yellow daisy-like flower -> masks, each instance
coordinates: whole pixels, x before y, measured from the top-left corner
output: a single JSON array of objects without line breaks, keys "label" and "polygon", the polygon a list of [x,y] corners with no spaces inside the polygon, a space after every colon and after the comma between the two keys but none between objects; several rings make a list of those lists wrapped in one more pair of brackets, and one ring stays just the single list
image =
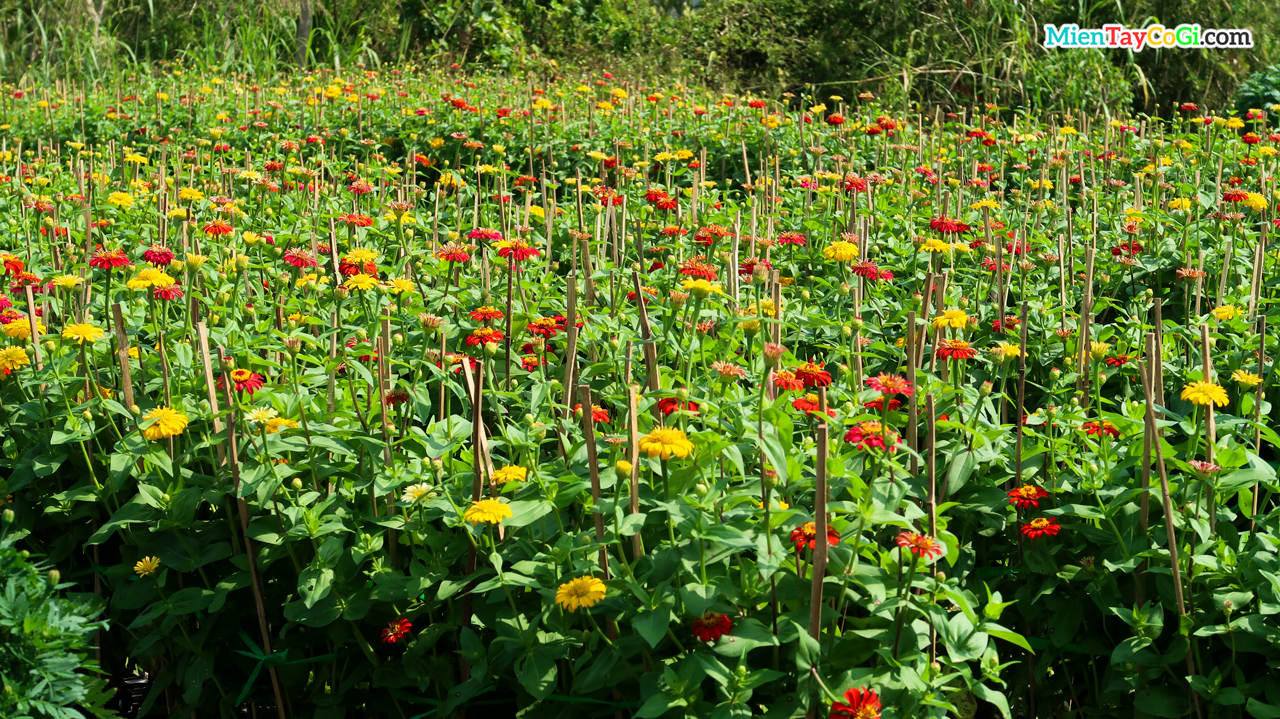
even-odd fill
[{"label": "yellow daisy-like flower", "polygon": [[104,330],[88,323],[79,323],[65,326],[62,335],[63,339],[75,339],[80,345],[86,341],[95,342],[103,337],[105,334]]},{"label": "yellow daisy-like flower", "polygon": [[407,504],[413,504],[426,497],[429,497],[432,490],[431,484],[423,482],[406,487],[402,494],[401,501]]},{"label": "yellow daisy-like flower", "polygon": [[[4,325],[4,332],[5,336],[12,339],[25,340],[30,339],[32,332],[32,323],[28,320],[25,315],[21,318]],[[45,326],[41,323],[37,321],[36,326],[42,336],[46,330]]]},{"label": "yellow daisy-like flower", "polygon": [[1018,345],[1003,342],[992,348],[992,353],[998,360],[1007,360],[1016,358],[1022,355],[1022,350]]},{"label": "yellow daisy-like flower", "polygon": [[143,269],[133,278],[126,283],[129,289],[146,289],[152,287],[166,287],[175,284],[176,280],[171,276],[157,269],[148,267]]},{"label": "yellow daisy-like flower", "polygon": [[1095,360],[1103,360],[1112,347],[1113,346],[1109,343],[1094,341],[1090,345],[1090,356]]},{"label": "yellow daisy-like flower", "polygon": [[53,286],[62,289],[73,289],[84,282],[84,278],[77,275],[64,274],[53,278],[52,282]]},{"label": "yellow daisy-like flower", "polygon": [[1232,380],[1239,384],[1246,389],[1250,389],[1259,385],[1263,381],[1262,377],[1247,370],[1243,369],[1238,369],[1233,372],[1232,376]]},{"label": "yellow daisy-like flower", "polygon": [[639,439],[639,449],[652,457],[659,457],[664,460],[672,457],[685,458],[694,450],[694,446],[682,430],[671,428],[658,428]]},{"label": "yellow daisy-like flower", "polygon": [[506,518],[512,517],[513,513],[509,505],[503,503],[496,499],[489,498],[476,501],[464,512],[464,520],[473,524],[483,523],[488,524],[499,524]]},{"label": "yellow daisy-like flower", "polygon": [[147,439],[153,441],[181,435],[189,423],[188,418],[183,414],[169,407],[158,407],[148,412],[142,416],[142,422],[151,424],[142,429],[143,436]]},{"label": "yellow daisy-like flower", "polygon": [[952,248],[950,244],[942,241],[935,238],[931,238],[925,242],[920,247],[920,251],[927,253],[938,253],[945,254],[950,252]]},{"label": "yellow daisy-like flower", "polygon": [[522,482],[526,480],[528,470],[524,467],[513,465],[495,471],[492,476],[492,479],[495,484],[504,484],[508,482]]},{"label": "yellow daisy-like flower", "polygon": [[399,294],[411,294],[415,293],[416,289],[413,283],[409,279],[403,278],[391,278],[387,284],[388,288],[392,293]]},{"label": "yellow daisy-like flower", "polygon": [[0,369],[7,373],[20,368],[30,363],[30,359],[24,348],[18,347],[8,347],[0,350]]},{"label": "yellow daisy-like flower", "polygon": [[841,240],[832,243],[823,248],[823,253],[826,259],[837,262],[853,262],[857,260],[859,255],[858,246],[854,243]]},{"label": "yellow daisy-like flower", "polygon": [[125,208],[131,207],[134,203],[134,199],[132,195],[122,192],[113,192],[108,196],[107,201],[110,204],[118,207]]},{"label": "yellow daisy-like flower", "polygon": [[205,196],[203,192],[194,188],[187,187],[180,189],[178,195],[180,200],[189,201],[196,201],[204,199]]},{"label": "yellow daisy-like flower", "polygon": [[267,420],[263,425],[263,430],[265,434],[275,434],[287,429],[295,428],[299,427],[299,422],[285,418],[274,417]]},{"label": "yellow daisy-like flower", "polygon": [[995,210],[999,210],[999,203],[992,199],[987,198],[971,204],[971,209],[978,210],[984,209]]},{"label": "yellow daisy-like flower", "polygon": [[1242,129],[1245,125],[1244,121],[1238,117],[1232,117],[1226,121],[1226,127],[1229,129]]},{"label": "yellow daisy-like flower", "polygon": [[963,329],[967,326],[969,318],[965,311],[957,309],[949,309],[943,311],[943,313],[934,318],[932,325],[934,329],[942,329],[946,328],[957,329]]},{"label": "yellow daisy-like flower", "polygon": [[560,585],[557,591],[555,602],[569,612],[575,612],[579,607],[590,608],[603,599],[606,593],[606,587],[602,581],[595,577],[578,577]]},{"label": "yellow daisy-like flower", "polygon": [[134,572],[140,577],[146,577],[152,575],[159,569],[161,562],[157,557],[149,556],[138,561],[134,566]]},{"label": "yellow daisy-like flower", "polygon": [[1229,321],[1234,319],[1242,314],[1242,310],[1233,305],[1225,305],[1213,309],[1211,312],[1215,319],[1219,321]]},{"label": "yellow daisy-like flower", "polygon": [[365,291],[374,289],[378,285],[378,281],[374,277],[361,273],[349,277],[343,285],[350,290]]},{"label": "yellow daisy-like flower", "polygon": [[1223,406],[1229,402],[1225,389],[1215,383],[1199,381],[1190,383],[1182,389],[1180,398],[1200,406],[1216,405]]},{"label": "yellow daisy-like flower", "polygon": [[1169,211],[1182,211],[1184,212],[1190,210],[1191,206],[1191,200],[1186,198],[1175,198],[1169,201],[1168,205]]},{"label": "yellow daisy-like flower", "polygon": [[682,284],[683,289],[692,294],[695,298],[704,299],[712,294],[723,294],[722,286],[718,284],[714,284],[705,279],[690,279],[684,281]]},{"label": "yellow daisy-like flower", "polygon": [[137,153],[131,153],[124,156],[123,161],[126,162],[141,165],[149,164],[148,163],[147,159],[143,156]]}]

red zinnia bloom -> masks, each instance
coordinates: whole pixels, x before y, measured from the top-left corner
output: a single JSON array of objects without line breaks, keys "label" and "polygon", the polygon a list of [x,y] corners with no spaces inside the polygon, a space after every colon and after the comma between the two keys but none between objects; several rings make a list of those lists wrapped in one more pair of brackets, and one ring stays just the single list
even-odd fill
[{"label": "red zinnia bloom", "polygon": [[501,319],[505,316],[501,310],[491,306],[482,306],[470,312],[470,316],[472,320],[477,322]]},{"label": "red zinnia bloom", "polygon": [[183,292],[180,284],[175,283],[164,286],[159,286],[153,287],[153,298],[163,300],[173,300],[183,298]]},{"label": "red zinnia bloom", "polygon": [[[610,422],[609,413],[598,405],[592,405],[591,415],[593,423],[606,423]],[[582,404],[576,404],[573,411],[577,412],[582,411]]]},{"label": "red zinnia bloom", "polygon": [[340,215],[336,218],[338,221],[346,223],[348,226],[361,227],[370,227],[373,223],[373,219],[369,216],[361,214],[345,213]]},{"label": "red zinnia bloom", "polygon": [[[853,426],[845,435],[845,441],[850,443],[861,449],[892,449],[901,442],[898,434],[891,429],[887,429],[878,421],[866,421]],[[886,447],[886,439],[889,440],[890,445]]]},{"label": "red zinnia bloom", "polygon": [[778,245],[791,245],[802,246],[806,245],[806,239],[804,235],[798,232],[788,231],[780,234],[777,241]]},{"label": "red zinnia bloom", "polygon": [[847,690],[844,695],[844,702],[837,701],[832,704],[829,719],[880,719],[881,701],[876,692],[866,687]]},{"label": "red zinnia bloom", "polygon": [[522,240],[511,241],[506,247],[501,247],[498,251],[499,256],[505,258],[509,258],[517,262],[540,256],[540,251]]},{"label": "red zinnia bloom", "polygon": [[875,377],[869,378],[865,382],[869,387],[879,392],[883,395],[902,394],[906,396],[912,396],[914,389],[910,382],[904,377],[881,373]]},{"label": "red zinnia bloom", "polygon": [[[109,269],[128,266],[132,266],[132,263],[121,249],[112,249],[110,250],[99,250],[92,255],[89,264],[93,267],[101,269]],[[10,264],[6,262],[5,265],[7,270]]]},{"label": "red zinnia bloom", "polygon": [[236,392],[247,392],[250,396],[264,385],[264,377],[247,369],[239,368],[232,371],[223,377],[219,377],[217,386],[221,388],[225,387],[225,377],[229,377]]},{"label": "red zinnia bloom", "polygon": [[[884,411],[884,398],[883,397],[868,401],[863,404],[865,408],[877,411]],[[888,410],[893,411],[900,409],[901,405],[900,401],[896,399],[889,399]]]},{"label": "red zinnia bloom", "polygon": [[1101,421],[1092,421],[1084,423],[1082,427],[1086,434],[1092,436],[1098,436],[1107,435],[1118,440],[1121,434],[1117,427],[1109,421],[1103,420]]},{"label": "red zinnia bloom", "polygon": [[928,536],[903,530],[897,537],[896,542],[900,548],[908,550],[914,555],[928,559],[942,556],[945,551],[940,541]]},{"label": "red zinnia bloom", "polygon": [[529,323],[527,329],[532,333],[548,338],[554,337],[556,333],[565,329],[564,318],[556,316],[540,318]]},{"label": "red zinnia bloom", "polygon": [[726,615],[709,611],[692,621],[692,633],[698,640],[706,642],[713,642],[730,632],[732,628],[732,620]]},{"label": "red zinnia bloom", "polygon": [[409,634],[412,628],[412,623],[406,618],[402,617],[389,623],[387,628],[384,628],[381,633],[383,643],[390,644],[394,644]]},{"label": "red zinnia bloom", "polygon": [[303,249],[291,248],[284,253],[283,260],[285,263],[299,269],[304,269],[318,266],[317,262],[311,252]]},{"label": "red zinnia bloom", "polygon": [[525,355],[521,357],[521,366],[527,371],[532,371],[545,362],[538,355]]},{"label": "red zinnia bloom", "polygon": [[942,234],[958,234],[970,231],[970,226],[957,220],[945,216],[941,216],[936,218],[931,219],[930,224],[931,229]]},{"label": "red zinnia bloom", "polygon": [[805,384],[802,380],[798,379],[794,372],[786,370],[781,370],[774,373],[773,380],[776,387],[785,391],[800,391],[805,388]]},{"label": "red zinnia bloom", "polygon": [[468,262],[471,257],[469,253],[470,246],[466,246],[453,243],[447,243],[435,252],[436,257],[441,261],[448,262]]},{"label": "red zinnia bloom", "polygon": [[497,241],[502,239],[502,235],[499,230],[488,228],[473,228],[468,234],[468,239],[477,240]]},{"label": "red zinnia bloom", "polygon": [[829,386],[832,382],[832,376],[819,365],[812,362],[808,362],[803,365],[793,370],[795,377],[801,381],[804,387],[808,388]]},{"label": "red zinnia bloom", "polygon": [[845,118],[841,115],[837,113],[833,113],[827,117],[826,121],[829,125],[837,127],[845,123]]},{"label": "red zinnia bloom", "polygon": [[942,339],[935,353],[937,357],[944,359],[951,359],[966,360],[973,359],[976,355],[976,351],[967,341],[955,339]]},{"label": "red zinnia bloom", "polygon": [[699,405],[695,402],[687,401],[682,404],[679,399],[670,397],[659,400],[657,407],[664,416],[683,409],[695,414],[699,412]]},{"label": "red zinnia bloom", "polygon": [[[792,531],[790,537],[797,552],[806,548],[815,550],[817,539],[816,523],[808,522],[799,526]],[[835,545],[840,543],[840,533],[828,524],[826,532],[829,545]]]},{"label": "red zinnia bloom", "polygon": [[498,330],[490,328],[478,328],[468,335],[464,341],[465,346],[478,346],[483,345],[489,342],[502,342],[505,336],[504,333]]},{"label": "red zinnia bloom", "polygon": [[[817,396],[813,394],[809,394],[792,401],[793,408],[799,411],[807,413],[817,413],[821,410]],[[837,415],[834,409],[828,408],[826,413],[833,418]]]},{"label": "red zinnia bloom", "polygon": [[1127,365],[1134,357],[1134,355],[1122,353],[1112,357],[1108,357],[1105,361],[1107,365],[1114,367],[1119,367]]},{"label": "red zinnia bloom", "polygon": [[716,279],[716,270],[714,266],[696,259],[691,259],[681,263],[678,270],[679,274],[711,281]]},{"label": "red zinnia bloom", "polygon": [[1047,491],[1033,485],[1024,485],[1008,492],[1007,495],[1011,504],[1013,504],[1022,509],[1030,507],[1038,508],[1040,500],[1051,496]]},{"label": "red zinnia bloom", "polygon": [[1021,533],[1029,539],[1034,540],[1044,536],[1056,536],[1062,527],[1053,519],[1040,517],[1032,520],[1021,527]]},{"label": "red zinnia bloom", "polygon": [[1248,193],[1244,191],[1236,189],[1228,190],[1223,192],[1223,200],[1227,202],[1237,203],[1245,201],[1248,197]]},{"label": "red zinnia bloom", "polygon": [[174,252],[168,248],[158,245],[153,245],[143,253],[143,259],[147,262],[157,267],[164,267],[168,266],[175,256]]},{"label": "red zinnia bloom", "polygon": [[224,220],[216,220],[204,226],[203,230],[207,236],[211,237],[220,236],[224,236],[230,234],[233,230],[232,226]]}]

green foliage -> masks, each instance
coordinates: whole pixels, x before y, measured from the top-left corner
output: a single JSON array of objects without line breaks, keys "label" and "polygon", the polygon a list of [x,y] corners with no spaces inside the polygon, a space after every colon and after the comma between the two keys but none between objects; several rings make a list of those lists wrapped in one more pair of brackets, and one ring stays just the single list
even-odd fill
[{"label": "green foliage", "polygon": [[61,591],[74,585],[58,582],[56,573],[49,572],[49,564],[30,562],[26,552],[15,549],[13,539],[0,539],[0,685],[0,715],[8,719],[73,719],[86,716],[109,717],[116,714],[105,709],[105,681],[98,676],[95,663],[86,657],[86,645],[92,634],[107,625],[96,618],[99,612],[86,603],[64,597]]},{"label": "green foliage", "polygon": [[1244,116],[1251,108],[1268,112],[1269,124],[1275,125],[1276,113],[1272,111],[1272,107],[1280,104],[1280,65],[1272,65],[1250,75],[1240,86],[1235,95],[1235,110],[1237,115]]}]

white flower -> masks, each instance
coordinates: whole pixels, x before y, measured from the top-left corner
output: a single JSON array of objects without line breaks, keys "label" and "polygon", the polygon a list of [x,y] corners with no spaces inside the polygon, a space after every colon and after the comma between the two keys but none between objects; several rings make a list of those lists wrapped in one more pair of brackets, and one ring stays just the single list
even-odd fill
[{"label": "white flower", "polygon": [[259,425],[264,424],[277,417],[279,413],[273,408],[258,408],[250,411],[246,416],[246,420],[251,424]]},{"label": "white flower", "polygon": [[424,482],[412,485],[405,488],[400,501],[407,504],[413,504],[430,495],[432,488],[430,484]]}]

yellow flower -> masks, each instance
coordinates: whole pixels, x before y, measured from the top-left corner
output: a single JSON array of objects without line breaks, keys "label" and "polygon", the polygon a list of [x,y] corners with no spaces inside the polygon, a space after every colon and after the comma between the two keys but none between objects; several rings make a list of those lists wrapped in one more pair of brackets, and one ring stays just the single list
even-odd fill
[{"label": "yellow flower", "polygon": [[1066,136],[1078,134],[1077,130],[1074,128],[1069,126],[1065,126],[1059,129],[1059,134]]},{"label": "yellow flower", "polygon": [[300,425],[298,422],[290,419],[277,417],[272,417],[263,424],[263,430],[265,434],[273,434],[278,433],[285,429],[296,428]]},{"label": "yellow flower", "polygon": [[135,573],[140,577],[146,577],[151,575],[158,571],[161,562],[157,557],[149,556],[138,561],[134,566]]},{"label": "yellow flower", "polygon": [[999,203],[989,198],[987,198],[971,204],[971,209],[978,210],[984,209],[995,210],[999,209]]},{"label": "yellow flower", "polygon": [[149,422],[148,426],[142,429],[142,433],[145,438],[153,441],[181,435],[189,423],[188,418],[183,414],[169,407],[158,407],[141,416],[144,423]]},{"label": "yellow flower", "polygon": [[1016,358],[1022,355],[1022,350],[1018,345],[1003,342],[992,348],[992,353],[998,360],[1007,360]]},{"label": "yellow flower", "polygon": [[[30,338],[32,333],[32,325],[29,319],[28,320],[24,314],[21,319],[15,320],[4,325],[4,333],[8,338],[22,340],[26,340]],[[46,330],[45,326],[37,320],[36,325],[40,334],[44,334]]]},{"label": "yellow flower", "polygon": [[693,451],[694,446],[682,430],[671,428],[658,428],[639,439],[639,450],[645,452],[651,457],[659,457],[663,459],[668,459],[672,457],[685,458]]},{"label": "yellow flower", "polygon": [[52,284],[59,289],[72,289],[84,282],[84,278],[77,275],[63,274],[52,279]]},{"label": "yellow flower", "polygon": [[8,347],[0,350],[0,370],[3,370],[6,374],[29,364],[30,360],[24,348],[18,347]]},{"label": "yellow flower", "polygon": [[102,338],[105,334],[104,330],[88,323],[73,324],[66,325],[62,334],[63,339],[76,339],[80,345],[86,341],[95,342]]},{"label": "yellow flower", "polygon": [[135,153],[131,153],[124,156],[123,161],[139,165],[144,165],[148,164],[147,159],[142,155]]},{"label": "yellow flower", "polygon": [[131,207],[134,203],[134,199],[132,195],[122,192],[113,192],[107,197],[107,202],[118,207],[126,208]]},{"label": "yellow flower", "polygon": [[175,279],[169,275],[164,273],[157,269],[148,267],[143,269],[133,278],[126,283],[129,289],[146,289],[150,287],[166,287],[175,283]]},{"label": "yellow flower", "polygon": [[490,498],[476,501],[464,512],[464,520],[473,524],[483,523],[488,524],[499,524],[506,518],[512,517],[513,513],[509,505],[503,503],[499,500]]},{"label": "yellow flower", "polygon": [[1090,345],[1090,356],[1095,360],[1103,360],[1113,345],[1109,343],[1094,341]]},{"label": "yellow flower", "polygon": [[1263,380],[1260,376],[1244,369],[1239,369],[1232,373],[1232,379],[1246,389],[1250,389],[1260,384]]},{"label": "yellow flower", "polygon": [[180,200],[191,201],[201,200],[205,197],[202,191],[188,187],[179,189],[178,195]]},{"label": "yellow flower", "polygon": [[1170,201],[1168,206],[1170,211],[1188,211],[1191,207],[1191,200],[1186,198],[1175,198]]},{"label": "yellow flower", "polygon": [[391,292],[397,294],[411,294],[415,292],[415,286],[409,279],[403,278],[393,278],[388,281],[388,287]]},{"label": "yellow flower", "polygon": [[1242,129],[1245,125],[1244,121],[1238,117],[1232,117],[1226,121],[1226,127],[1229,129]]},{"label": "yellow flower", "polygon": [[511,481],[518,482],[522,482],[526,480],[527,476],[527,469],[520,466],[512,465],[498,470],[493,473],[492,479],[495,484],[504,484]]},{"label": "yellow flower", "polygon": [[1266,198],[1261,194],[1248,191],[1246,200],[1242,203],[1251,209],[1258,211],[1265,210],[1268,205]]},{"label": "yellow flower", "polygon": [[682,282],[682,288],[692,294],[695,298],[704,299],[712,294],[722,294],[722,286],[718,284],[713,284],[705,279],[689,279]]},{"label": "yellow flower", "polygon": [[606,587],[600,579],[593,577],[579,577],[560,585],[557,591],[555,601],[568,612],[574,612],[580,607],[589,608],[603,599],[606,593]]},{"label": "yellow flower", "polygon": [[1211,312],[1215,319],[1219,321],[1230,321],[1241,315],[1243,311],[1233,305],[1225,305],[1213,309]]},{"label": "yellow flower", "polygon": [[1180,395],[1181,399],[1200,406],[1214,405],[1223,406],[1227,404],[1228,398],[1224,388],[1214,383],[1201,381],[1190,383],[1184,387]]},{"label": "yellow flower", "polygon": [[1051,181],[1046,179],[1047,180],[1031,180],[1029,183],[1030,188],[1034,190],[1044,189],[1051,190],[1055,188]]},{"label": "yellow flower", "polygon": [[958,329],[963,329],[967,326],[969,318],[965,311],[957,309],[949,309],[944,311],[933,320],[932,325],[934,329],[941,329],[945,328]]},{"label": "yellow flower", "polygon": [[838,262],[853,262],[857,260],[859,253],[858,246],[854,243],[841,240],[834,242],[823,248],[823,253],[826,259]]},{"label": "yellow flower", "polygon": [[366,274],[361,273],[349,277],[344,284],[347,289],[352,290],[364,291],[374,289],[378,283],[375,278]]},{"label": "yellow flower", "polygon": [[951,245],[935,238],[931,238],[921,245],[920,251],[928,253],[940,253],[944,254],[949,253],[952,248]]}]

